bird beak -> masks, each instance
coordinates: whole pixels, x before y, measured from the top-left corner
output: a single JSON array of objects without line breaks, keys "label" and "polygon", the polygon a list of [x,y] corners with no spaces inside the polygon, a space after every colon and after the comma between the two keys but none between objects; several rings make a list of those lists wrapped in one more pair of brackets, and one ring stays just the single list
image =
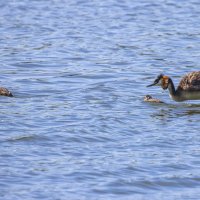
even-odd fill
[{"label": "bird beak", "polygon": [[156,85],[156,83],[152,83],[154,84],[151,84],[145,87],[150,87]]}]

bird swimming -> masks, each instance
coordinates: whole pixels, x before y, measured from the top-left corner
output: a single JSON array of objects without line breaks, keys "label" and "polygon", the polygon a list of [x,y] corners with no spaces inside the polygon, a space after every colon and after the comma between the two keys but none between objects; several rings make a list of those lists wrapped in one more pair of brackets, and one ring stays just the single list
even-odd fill
[{"label": "bird swimming", "polygon": [[150,95],[146,95],[144,98],[145,103],[146,102],[157,103],[164,103],[164,102],[158,99],[154,98]]},{"label": "bird swimming", "polygon": [[171,78],[162,74],[161,74],[155,79],[154,83],[147,86],[148,87],[150,87],[156,85],[161,86],[164,90],[168,89],[169,91],[170,97],[174,100],[178,102],[182,101],[191,100],[200,100],[200,71],[195,71],[197,72],[191,72],[185,75],[181,80],[176,90],[173,82]]},{"label": "bird swimming", "polygon": [[7,89],[3,87],[0,87],[0,95],[4,96],[13,97],[13,94]]}]

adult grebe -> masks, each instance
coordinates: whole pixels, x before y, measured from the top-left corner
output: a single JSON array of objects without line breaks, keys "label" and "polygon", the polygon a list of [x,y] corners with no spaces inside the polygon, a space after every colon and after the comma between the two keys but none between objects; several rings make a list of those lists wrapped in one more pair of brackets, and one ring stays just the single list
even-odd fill
[{"label": "adult grebe", "polygon": [[164,103],[164,102],[158,99],[154,98],[150,95],[146,95],[144,98],[145,103],[146,102],[157,103]]},{"label": "adult grebe", "polygon": [[170,77],[162,75],[162,74],[158,76],[155,80],[153,84],[148,85],[147,87],[150,87],[156,85],[160,85],[165,91],[168,87],[170,95],[170,96],[173,100],[177,101],[194,100],[200,100],[200,71],[196,71],[198,72],[193,72],[189,73],[182,78],[176,90],[175,89],[172,79]]},{"label": "adult grebe", "polygon": [[7,89],[3,87],[0,87],[0,95],[4,96],[13,97],[12,93]]}]

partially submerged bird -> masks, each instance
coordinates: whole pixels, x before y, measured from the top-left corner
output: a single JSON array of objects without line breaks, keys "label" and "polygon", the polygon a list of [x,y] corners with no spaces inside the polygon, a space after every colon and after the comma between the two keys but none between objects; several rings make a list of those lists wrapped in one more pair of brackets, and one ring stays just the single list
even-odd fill
[{"label": "partially submerged bird", "polygon": [[150,95],[146,95],[144,98],[145,103],[146,102],[159,103],[164,103],[164,102],[158,99],[154,98]]},{"label": "partially submerged bird", "polygon": [[198,72],[193,72],[189,73],[182,78],[176,90],[175,87],[171,78],[162,74],[158,76],[155,80],[153,84],[148,85],[147,87],[151,87],[152,86],[157,85],[161,86],[164,90],[168,89],[170,94],[170,97],[174,100],[180,102],[178,101],[193,100],[200,100],[200,71],[196,71]]},{"label": "partially submerged bird", "polygon": [[12,93],[7,89],[3,87],[0,87],[0,95],[4,96],[13,97]]}]

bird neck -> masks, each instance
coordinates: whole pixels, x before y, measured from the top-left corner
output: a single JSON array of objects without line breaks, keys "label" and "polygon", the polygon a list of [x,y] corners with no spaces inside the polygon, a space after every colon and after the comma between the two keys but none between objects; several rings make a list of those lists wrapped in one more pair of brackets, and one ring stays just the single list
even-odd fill
[{"label": "bird neck", "polygon": [[175,87],[171,78],[169,78],[169,82],[168,87],[170,95],[174,100],[173,96],[174,98],[176,96],[176,92]]}]

